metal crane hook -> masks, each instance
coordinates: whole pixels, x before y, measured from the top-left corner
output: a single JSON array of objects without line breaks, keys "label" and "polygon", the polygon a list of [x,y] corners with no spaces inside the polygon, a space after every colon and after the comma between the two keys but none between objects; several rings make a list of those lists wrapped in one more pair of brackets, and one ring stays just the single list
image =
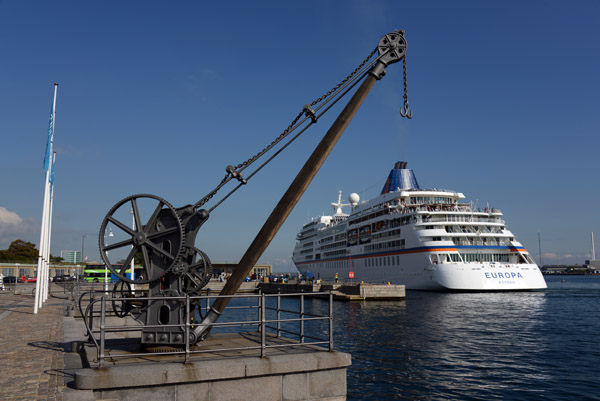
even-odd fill
[{"label": "metal crane hook", "polygon": [[404,105],[400,110],[400,115],[409,119],[412,119],[413,115],[412,112],[413,111],[409,109],[409,105],[407,100],[405,98]]}]

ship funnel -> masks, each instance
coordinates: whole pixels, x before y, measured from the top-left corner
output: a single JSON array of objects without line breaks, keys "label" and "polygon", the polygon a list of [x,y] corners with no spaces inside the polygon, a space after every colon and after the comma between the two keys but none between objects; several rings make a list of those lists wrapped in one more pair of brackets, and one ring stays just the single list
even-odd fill
[{"label": "ship funnel", "polygon": [[408,163],[404,161],[400,161],[395,163],[394,168],[390,172],[388,177],[381,192],[383,194],[394,191],[398,190],[415,189],[419,189],[420,187],[414,174],[412,170],[406,168]]}]

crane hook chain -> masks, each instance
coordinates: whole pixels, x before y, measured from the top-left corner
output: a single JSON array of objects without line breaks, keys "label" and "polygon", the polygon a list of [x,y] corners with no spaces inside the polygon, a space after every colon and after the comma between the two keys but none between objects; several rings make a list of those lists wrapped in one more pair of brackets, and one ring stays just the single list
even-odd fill
[{"label": "crane hook chain", "polygon": [[403,61],[403,71],[404,93],[404,104],[402,108],[400,110],[400,115],[409,119],[412,119],[413,114],[409,107],[407,91],[407,83],[406,60],[406,56],[405,54]]}]

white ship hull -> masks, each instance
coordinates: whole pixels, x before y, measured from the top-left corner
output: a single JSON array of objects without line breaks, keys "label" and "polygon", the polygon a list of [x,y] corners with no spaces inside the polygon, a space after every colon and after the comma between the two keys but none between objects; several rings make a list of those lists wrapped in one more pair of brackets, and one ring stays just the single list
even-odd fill
[{"label": "white ship hull", "polygon": [[[484,264],[476,265],[455,263],[451,264],[412,264],[407,260],[405,267],[395,266],[370,267],[358,266],[339,268],[333,270],[312,267],[308,269],[299,268],[305,273],[310,270],[317,277],[327,281],[333,281],[337,272],[340,281],[350,281],[357,282],[403,284],[407,289],[437,291],[517,291],[539,289],[546,289],[546,283],[537,265],[493,264]],[[349,278],[351,271],[353,279]]]},{"label": "white ship hull", "polygon": [[[421,190],[410,170],[399,168],[397,164],[379,197],[359,205],[356,195],[352,214],[348,215],[342,212],[341,195],[337,203],[331,203],[338,209],[334,216],[323,216],[305,225],[300,233],[292,258],[300,272],[316,279],[377,283],[403,284],[408,289],[446,291],[508,291],[544,289],[546,284],[540,270],[526,250],[506,227],[499,209],[476,210],[469,204],[459,203],[464,194],[443,190]],[[393,172],[404,175],[395,192],[389,189]]]}]

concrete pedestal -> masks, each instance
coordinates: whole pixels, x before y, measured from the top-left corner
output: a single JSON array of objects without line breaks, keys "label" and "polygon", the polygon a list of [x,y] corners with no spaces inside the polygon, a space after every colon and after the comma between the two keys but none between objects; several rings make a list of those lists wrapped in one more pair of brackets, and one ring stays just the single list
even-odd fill
[{"label": "concrete pedestal", "polygon": [[[223,334],[209,337],[197,349],[211,349],[237,348],[237,351],[221,351],[193,355],[190,363],[182,363],[183,356],[155,356],[115,359],[115,363],[101,369],[95,368],[81,369],[75,372],[75,388],[82,390],[92,390],[95,399],[144,400],[243,400],[248,401],[291,400],[345,400],[347,391],[346,369],[351,363],[351,355],[339,352],[329,352],[317,347],[291,347],[267,349],[267,356],[261,358],[255,350],[238,350],[244,344],[256,346],[253,338],[245,334]],[[91,366],[94,366],[93,348],[87,351]]]}]

